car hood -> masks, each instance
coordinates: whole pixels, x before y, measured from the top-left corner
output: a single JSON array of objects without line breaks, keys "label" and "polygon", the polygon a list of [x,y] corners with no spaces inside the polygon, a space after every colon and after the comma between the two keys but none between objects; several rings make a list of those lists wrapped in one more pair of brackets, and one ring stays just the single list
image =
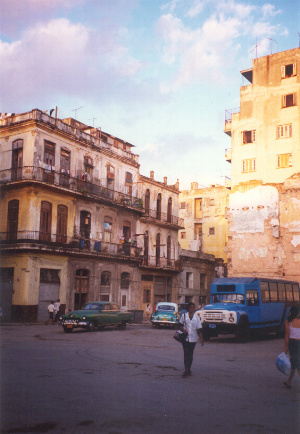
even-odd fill
[{"label": "car hood", "polygon": [[245,308],[245,305],[240,303],[213,303],[215,304],[210,304],[205,306],[203,309],[204,310],[229,310],[238,311]]},{"label": "car hood", "polygon": [[74,311],[68,314],[62,316],[65,318],[80,317],[85,316],[89,316],[101,313],[98,311],[100,310],[77,310],[79,311]]}]

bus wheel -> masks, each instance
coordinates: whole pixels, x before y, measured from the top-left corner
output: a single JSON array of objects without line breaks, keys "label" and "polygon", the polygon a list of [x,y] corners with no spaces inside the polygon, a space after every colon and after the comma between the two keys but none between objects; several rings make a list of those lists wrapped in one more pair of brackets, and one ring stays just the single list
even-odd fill
[{"label": "bus wheel", "polygon": [[245,318],[241,318],[237,326],[235,334],[235,337],[238,343],[244,343],[248,341],[249,339],[250,334],[249,325],[248,319]]}]

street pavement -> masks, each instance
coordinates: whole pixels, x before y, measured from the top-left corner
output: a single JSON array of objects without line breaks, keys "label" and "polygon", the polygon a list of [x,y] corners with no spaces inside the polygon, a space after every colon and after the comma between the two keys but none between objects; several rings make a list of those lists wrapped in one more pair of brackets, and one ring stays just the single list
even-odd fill
[{"label": "street pavement", "polygon": [[129,325],[124,331],[111,328],[91,333],[79,329],[66,335],[60,325],[4,325],[0,326],[1,342],[1,433],[34,433],[39,432],[60,433],[163,434],[177,433],[227,434],[242,433],[300,433],[300,378],[295,376],[292,389],[285,388],[282,382],[287,378],[275,368],[275,357],[283,351],[284,341],[272,335],[242,344],[236,343],[231,335],[212,339],[202,347],[197,342],[192,369],[194,376],[182,379],[183,365],[183,354],[181,345],[173,339],[174,329],[153,329],[149,323]]}]

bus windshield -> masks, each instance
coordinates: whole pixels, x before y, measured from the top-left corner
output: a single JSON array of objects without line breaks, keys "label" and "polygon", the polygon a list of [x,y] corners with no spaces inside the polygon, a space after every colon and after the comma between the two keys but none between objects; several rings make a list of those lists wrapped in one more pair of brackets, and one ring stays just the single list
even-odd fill
[{"label": "bus windshield", "polygon": [[212,302],[215,303],[233,303],[244,304],[244,296],[245,295],[233,293],[235,294],[229,293],[225,293],[227,294],[216,294],[212,296]]}]

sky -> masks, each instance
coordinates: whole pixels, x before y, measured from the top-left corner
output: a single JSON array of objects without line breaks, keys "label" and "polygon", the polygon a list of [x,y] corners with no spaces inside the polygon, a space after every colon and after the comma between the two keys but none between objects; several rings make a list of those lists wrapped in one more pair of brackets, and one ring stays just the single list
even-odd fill
[{"label": "sky", "polygon": [[224,185],[225,177],[230,177],[230,163],[225,161],[225,149],[231,147],[230,138],[224,132],[225,110],[239,107],[239,87],[249,84],[239,71],[252,67],[253,58],[299,47],[299,26],[300,0],[249,1],[245,0],[0,0],[0,112],[22,113],[34,109],[49,110],[58,106],[58,118],[74,117],[80,121],[103,130],[134,145],[133,152],[139,155],[140,172],[147,177],[153,169],[155,179],[161,182],[166,175],[169,184],[174,184],[179,178],[180,190],[189,189],[192,182],[198,182],[199,187],[215,184]]}]

